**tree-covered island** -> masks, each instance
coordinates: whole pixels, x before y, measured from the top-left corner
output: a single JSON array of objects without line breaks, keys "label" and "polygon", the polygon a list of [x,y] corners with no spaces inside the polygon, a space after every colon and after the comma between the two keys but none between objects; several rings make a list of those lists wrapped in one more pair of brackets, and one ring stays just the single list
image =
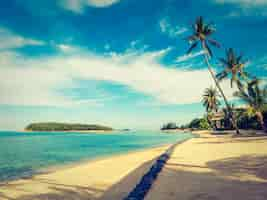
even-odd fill
[{"label": "tree-covered island", "polygon": [[111,131],[114,130],[110,127],[100,125],[92,124],[88,124],[70,123],[65,123],[47,122],[42,122],[40,123],[32,123],[27,126],[26,126],[25,130],[28,131]]}]

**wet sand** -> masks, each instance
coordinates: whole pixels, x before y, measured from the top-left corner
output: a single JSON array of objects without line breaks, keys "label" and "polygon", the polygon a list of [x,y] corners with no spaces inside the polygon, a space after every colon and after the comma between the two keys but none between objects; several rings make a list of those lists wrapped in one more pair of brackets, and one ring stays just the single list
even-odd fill
[{"label": "wet sand", "polygon": [[107,158],[86,162],[65,167],[59,167],[59,168],[44,174],[39,174],[27,179],[22,179],[0,184],[0,200],[24,200],[29,199],[40,200],[63,200],[67,199],[76,200],[81,199],[92,200],[96,199],[117,200],[124,198],[128,194],[150,167],[153,163],[153,160],[163,153],[171,145],[166,145],[164,146],[150,149]]}]

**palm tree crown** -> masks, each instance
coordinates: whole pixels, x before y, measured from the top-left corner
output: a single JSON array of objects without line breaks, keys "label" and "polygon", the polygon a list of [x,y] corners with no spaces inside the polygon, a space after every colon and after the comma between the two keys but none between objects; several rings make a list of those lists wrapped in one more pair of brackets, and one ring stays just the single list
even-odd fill
[{"label": "palm tree crown", "polygon": [[196,48],[199,42],[200,42],[202,47],[210,57],[212,56],[212,52],[208,44],[209,43],[214,46],[219,47],[220,47],[220,44],[216,41],[215,40],[210,38],[211,35],[215,32],[215,28],[211,25],[213,24],[206,24],[203,22],[203,18],[201,16],[199,17],[198,17],[192,27],[193,29],[193,35],[189,36],[187,39],[192,44],[187,53],[188,54],[195,48]]},{"label": "palm tree crown", "polygon": [[243,86],[240,90],[234,93],[234,96],[238,97],[246,103],[248,104],[251,115],[252,114],[259,111],[262,111],[264,107],[267,102],[267,88],[265,87],[262,89],[260,88],[259,83],[260,83],[259,79],[255,78],[255,79],[249,82],[248,82],[246,87]]},{"label": "palm tree crown", "polygon": [[226,50],[226,58],[221,58],[219,59],[221,63],[224,67],[224,70],[216,75],[216,78],[217,76],[218,80],[222,80],[230,76],[231,84],[231,89],[233,86],[234,81],[236,83],[238,87],[242,87],[241,79],[246,79],[248,76],[247,72],[244,71],[244,68],[246,64],[247,63],[242,60],[243,56],[241,55],[237,56],[232,48],[230,48]]},{"label": "palm tree crown", "polygon": [[206,107],[206,111],[209,112],[213,111],[217,111],[220,104],[220,103],[218,99],[219,95],[216,89],[212,87],[208,88],[206,88],[204,92],[202,102],[203,102],[203,106],[205,106]]},{"label": "palm tree crown", "polygon": [[240,98],[245,102],[249,105],[248,106],[245,113],[249,116],[252,117],[252,116],[256,116],[262,128],[266,133],[267,131],[267,125],[263,115],[264,108],[267,102],[267,90],[266,85],[262,90],[259,85],[259,80],[255,78],[255,79],[247,83],[247,87],[246,88],[244,87],[240,88],[240,91],[234,93],[234,95]]}]

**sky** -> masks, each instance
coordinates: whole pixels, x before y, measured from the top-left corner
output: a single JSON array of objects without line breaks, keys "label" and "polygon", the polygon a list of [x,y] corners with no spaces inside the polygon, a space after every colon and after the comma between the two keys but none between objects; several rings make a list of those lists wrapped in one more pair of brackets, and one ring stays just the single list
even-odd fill
[{"label": "sky", "polygon": [[[4,130],[15,129],[22,129],[28,124],[32,122],[55,121],[60,122],[74,122],[109,125],[115,128],[159,129],[163,123],[171,121],[180,124],[185,123],[196,117],[201,116],[206,112],[201,103],[201,97],[205,88],[213,85],[211,77],[203,60],[203,50],[197,49],[189,55],[185,54],[189,46],[185,38],[192,33],[192,26],[197,16],[203,16],[206,21],[215,24],[217,32],[212,37],[222,44],[222,49],[213,49],[214,55],[212,62],[215,73],[223,69],[218,63],[217,58],[223,57],[225,53],[225,48],[233,47],[238,53],[242,53],[248,62],[247,71],[263,79],[267,76],[267,0],[142,0],[48,0],[44,1],[28,0],[1,1],[0,12],[0,129]],[[230,88],[228,80],[221,83],[228,98],[234,101],[232,94],[234,90]]]}]

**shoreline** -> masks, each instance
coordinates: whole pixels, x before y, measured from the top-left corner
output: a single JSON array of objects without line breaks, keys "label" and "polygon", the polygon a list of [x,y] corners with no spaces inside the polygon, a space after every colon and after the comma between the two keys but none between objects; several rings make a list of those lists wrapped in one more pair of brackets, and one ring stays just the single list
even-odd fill
[{"label": "shoreline", "polygon": [[[267,196],[266,186],[267,182],[267,136],[261,137],[231,137],[231,135],[222,135],[218,136],[208,134],[206,130],[201,132],[193,132],[197,137],[189,138],[183,141],[177,141],[171,144],[161,146],[128,153],[121,155],[116,155],[87,162],[78,163],[53,170],[44,174],[36,175],[30,178],[12,181],[4,185],[0,184],[0,198],[6,200],[12,199],[29,200],[53,200],[57,199],[72,200],[76,199],[85,200],[120,200],[126,198],[133,190],[138,185],[142,185],[141,192],[148,189],[145,200],[172,200],[178,198],[182,200],[203,198],[208,199],[238,199],[251,200],[257,198],[262,199]],[[151,168],[160,157],[168,152],[170,155],[168,159],[149,190],[145,184],[138,184],[144,179]],[[233,192],[236,196],[232,196]],[[252,189],[247,190],[248,187]]]},{"label": "shoreline", "polygon": [[[86,165],[92,163],[105,160],[108,159],[117,158],[122,156],[126,156],[128,155],[141,153],[149,151],[158,150],[156,149],[165,148],[167,149],[176,143],[170,143],[168,144],[164,144],[152,147],[148,147],[143,149],[136,150],[125,152],[117,153],[109,155],[105,155],[97,157],[90,159],[84,159],[76,161],[69,163],[62,164],[50,166],[43,169],[41,169],[36,173],[32,175],[34,176],[40,174],[44,174],[56,172],[57,171],[69,169],[75,167],[82,165]],[[1,185],[1,180],[0,183]]]},{"label": "shoreline", "polygon": [[[9,184],[9,182],[12,182],[20,180],[29,179],[35,176],[52,173],[62,170],[66,170],[75,167],[82,165],[85,165],[104,160],[109,159],[115,158],[128,155],[142,153],[144,152],[156,150],[162,148],[168,148],[177,143],[168,143],[166,144],[162,144],[150,147],[147,147],[143,149],[129,151],[100,156],[93,158],[87,158],[75,161],[70,161],[69,163],[57,164],[50,166],[44,167],[33,172],[25,175],[19,176],[5,180],[1,181],[0,179],[0,186],[5,184]],[[176,142],[178,143],[186,141],[187,139],[185,140]],[[188,138],[191,139],[193,138]]]},{"label": "shoreline", "polygon": [[[124,188],[125,196],[129,192],[154,162],[152,161],[156,159],[170,147],[176,143],[166,144],[146,149],[139,150],[132,152],[123,153],[119,155],[113,155],[95,159],[88,161],[78,161],[80,162],[59,166],[55,166],[45,169],[45,171],[41,170],[38,174],[33,174],[32,176],[10,181],[5,181],[0,183],[0,189],[6,197],[13,198],[19,198],[27,196],[33,196],[41,194],[45,195],[51,192],[50,184],[55,184],[58,186],[62,186],[62,190],[73,186],[74,188],[79,187],[94,187],[95,190],[100,190],[91,198],[93,199],[100,196],[111,187],[119,182],[122,178],[127,177],[129,173],[135,172],[141,166],[143,166],[138,174],[131,178],[132,180],[128,183],[127,192]],[[126,165],[120,163],[128,163]],[[44,182],[41,180],[47,180]],[[88,177],[85,176],[87,173]]]}]

